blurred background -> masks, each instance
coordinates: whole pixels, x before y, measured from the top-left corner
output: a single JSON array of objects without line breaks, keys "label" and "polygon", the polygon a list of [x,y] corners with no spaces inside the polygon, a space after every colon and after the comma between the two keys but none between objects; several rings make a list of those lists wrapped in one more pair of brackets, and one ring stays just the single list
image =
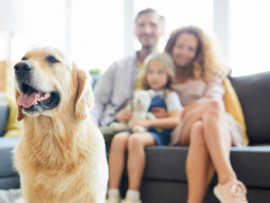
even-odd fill
[{"label": "blurred background", "polygon": [[10,91],[12,87],[12,67],[27,51],[36,47],[54,46],[69,53],[80,68],[87,71],[97,69],[103,72],[115,61],[131,54],[136,50],[140,49],[140,45],[137,40],[134,33],[134,18],[139,11],[148,7],[155,9],[159,14],[165,17],[166,21],[165,34],[160,41],[159,48],[162,52],[170,34],[174,29],[191,24],[200,27],[210,35],[214,36],[219,41],[221,57],[225,63],[231,67],[233,76],[240,76],[269,71],[270,67],[269,57],[270,37],[270,0],[168,0],[164,1],[150,0],[54,0],[0,0],[0,91]]}]

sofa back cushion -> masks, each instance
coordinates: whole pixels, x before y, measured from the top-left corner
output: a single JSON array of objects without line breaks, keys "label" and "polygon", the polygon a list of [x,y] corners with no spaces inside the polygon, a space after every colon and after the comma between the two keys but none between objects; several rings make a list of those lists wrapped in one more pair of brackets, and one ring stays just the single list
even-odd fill
[{"label": "sofa back cushion", "polygon": [[0,96],[0,137],[1,137],[5,134],[7,122],[9,117],[9,108],[8,103],[4,98]]},{"label": "sofa back cushion", "polygon": [[233,85],[240,101],[243,111],[246,123],[247,131],[248,136],[250,140],[250,144],[270,143],[270,70],[269,72],[256,74],[252,75],[231,78],[232,85]]}]

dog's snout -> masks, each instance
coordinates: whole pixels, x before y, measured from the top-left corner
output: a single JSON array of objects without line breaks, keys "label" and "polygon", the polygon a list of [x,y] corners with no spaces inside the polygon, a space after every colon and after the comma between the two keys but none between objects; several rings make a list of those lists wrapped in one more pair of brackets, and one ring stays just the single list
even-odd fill
[{"label": "dog's snout", "polygon": [[28,72],[32,70],[32,65],[30,63],[26,62],[21,62],[17,63],[14,67],[15,73],[24,72]]}]

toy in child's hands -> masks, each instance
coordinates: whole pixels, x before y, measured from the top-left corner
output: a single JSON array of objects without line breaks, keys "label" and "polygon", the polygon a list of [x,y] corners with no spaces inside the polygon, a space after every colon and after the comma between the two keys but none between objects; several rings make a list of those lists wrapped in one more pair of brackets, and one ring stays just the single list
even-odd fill
[{"label": "toy in child's hands", "polygon": [[136,121],[141,120],[145,120],[149,119],[154,120],[157,118],[150,112],[148,112],[148,110],[150,106],[152,98],[156,95],[154,91],[150,89],[151,90],[135,90],[133,93],[132,105],[133,113],[133,117],[127,123],[123,122],[113,122],[110,124],[110,128],[116,132],[122,131],[123,130],[130,129],[135,133],[142,132],[147,132],[147,128],[137,125],[135,126],[131,129],[132,126],[132,124]]}]

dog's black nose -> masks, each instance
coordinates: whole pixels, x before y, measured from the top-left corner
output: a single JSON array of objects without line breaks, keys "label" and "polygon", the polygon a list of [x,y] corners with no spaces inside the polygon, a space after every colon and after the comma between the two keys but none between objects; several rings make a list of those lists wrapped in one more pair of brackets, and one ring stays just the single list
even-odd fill
[{"label": "dog's black nose", "polygon": [[32,65],[30,63],[26,62],[21,62],[17,63],[14,67],[15,73],[24,72],[28,72],[32,70]]}]

